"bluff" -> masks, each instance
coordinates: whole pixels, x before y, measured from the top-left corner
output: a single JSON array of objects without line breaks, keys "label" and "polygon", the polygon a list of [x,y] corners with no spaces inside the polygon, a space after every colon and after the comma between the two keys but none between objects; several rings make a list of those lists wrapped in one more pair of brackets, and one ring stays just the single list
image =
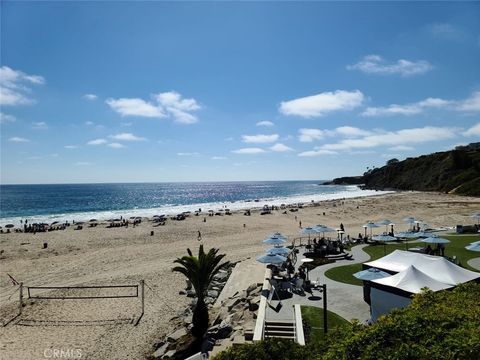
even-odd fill
[{"label": "bluff", "polygon": [[[363,183],[366,189],[396,189],[403,190],[436,191],[474,196],[480,196],[480,142],[463,146],[458,146],[453,150],[435,153],[413,158],[408,158],[402,161],[395,159],[389,160],[385,166],[368,170],[360,179],[353,177],[348,179],[355,179],[357,183]],[[333,179],[332,183],[345,182],[343,178]]]}]

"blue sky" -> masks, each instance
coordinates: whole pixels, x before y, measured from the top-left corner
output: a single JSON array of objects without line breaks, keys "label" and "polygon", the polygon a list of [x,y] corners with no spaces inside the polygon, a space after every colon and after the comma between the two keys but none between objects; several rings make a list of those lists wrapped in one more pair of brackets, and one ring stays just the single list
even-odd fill
[{"label": "blue sky", "polygon": [[35,3],[1,1],[1,183],[55,183],[323,179],[363,173],[367,167],[381,166],[393,156],[399,159],[442,150],[480,140],[480,4],[476,2],[409,2],[405,3],[295,2],[43,2]]}]

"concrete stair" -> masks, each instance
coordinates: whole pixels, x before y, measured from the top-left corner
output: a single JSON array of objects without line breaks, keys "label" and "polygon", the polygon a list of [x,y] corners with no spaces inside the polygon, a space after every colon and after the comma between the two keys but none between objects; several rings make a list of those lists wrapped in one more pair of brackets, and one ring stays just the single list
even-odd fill
[{"label": "concrete stair", "polygon": [[271,337],[280,338],[286,338],[290,339],[295,340],[295,326],[293,321],[265,321],[264,338],[273,338]]}]

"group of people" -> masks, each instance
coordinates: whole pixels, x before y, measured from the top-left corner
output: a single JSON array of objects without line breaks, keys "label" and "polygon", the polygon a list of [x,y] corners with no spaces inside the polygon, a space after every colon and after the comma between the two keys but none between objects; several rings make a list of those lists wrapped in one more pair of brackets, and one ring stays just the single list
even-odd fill
[{"label": "group of people", "polygon": [[445,245],[443,244],[437,244],[437,248],[433,249],[430,244],[428,244],[428,245],[424,250],[425,254],[430,255],[438,255],[444,257],[445,255]]},{"label": "group of people", "polygon": [[276,266],[272,267],[272,275],[273,277],[277,276],[281,276],[281,272],[285,272],[287,276],[284,276],[283,284],[287,284],[289,286],[281,286],[280,289],[290,289],[293,285],[293,288],[302,293],[304,292],[304,287],[306,283],[307,277],[306,270],[304,266],[300,266],[296,272],[295,267],[289,258],[286,263],[282,264],[280,267]]},{"label": "group of people", "polygon": [[313,240],[313,250],[314,254],[320,256],[324,256],[330,254],[334,254],[343,253],[344,251],[344,245],[342,241],[336,241],[328,240],[322,237],[317,241],[316,237]]}]

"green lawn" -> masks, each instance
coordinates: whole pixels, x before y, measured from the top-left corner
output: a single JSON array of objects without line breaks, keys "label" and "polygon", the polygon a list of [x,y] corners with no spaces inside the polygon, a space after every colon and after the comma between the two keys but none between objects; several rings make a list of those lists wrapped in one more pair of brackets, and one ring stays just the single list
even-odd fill
[{"label": "green lawn", "polygon": [[[476,257],[480,257],[480,253],[471,251],[465,249],[465,246],[472,242],[480,240],[480,235],[447,235],[443,237],[451,241],[451,243],[446,244],[445,253],[446,256],[451,257],[456,256],[457,259],[460,265],[470,270],[479,271],[470,267],[467,263],[468,260]],[[353,275],[354,273],[359,271],[363,268],[361,264],[355,264],[337,267],[327,270],[325,274],[330,279],[341,282],[354,285],[362,285],[362,281],[357,279]],[[363,250],[369,254],[371,258],[369,261],[375,260],[385,255],[384,245],[371,245],[364,248]],[[393,243],[386,245],[386,254],[390,253],[397,249],[405,250],[406,246],[405,243]],[[408,247],[424,246],[423,243],[413,243],[409,242]]]},{"label": "green lawn", "polygon": [[[301,306],[302,317],[306,324],[308,324],[311,330],[309,337],[308,342],[314,342],[319,343],[324,341],[323,317],[323,309],[321,308],[310,306]],[[345,319],[334,313],[327,310],[327,325],[328,331],[332,330],[338,327],[347,325],[349,322]]]}]

